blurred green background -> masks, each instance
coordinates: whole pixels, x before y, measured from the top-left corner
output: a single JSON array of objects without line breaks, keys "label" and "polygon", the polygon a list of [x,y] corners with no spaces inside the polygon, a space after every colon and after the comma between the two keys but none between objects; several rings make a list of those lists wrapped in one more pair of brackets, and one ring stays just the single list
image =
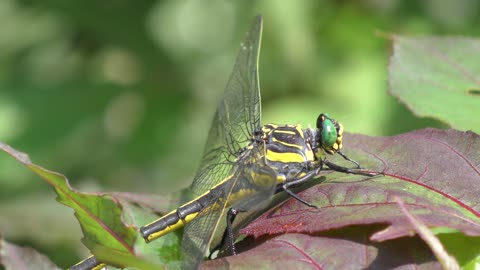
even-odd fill
[{"label": "blurred green background", "polygon": [[[30,155],[35,163],[66,175],[74,187],[83,191],[121,191],[168,194],[189,185],[199,161],[212,116],[232,68],[239,45],[256,14],[264,15],[264,29],[260,63],[260,76],[263,110],[263,122],[314,124],[319,113],[326,112],[343,123],[347,131],[375,136],[392,135],[428,126],[447,127],[438,121],[416,117],[394,98],[388,95],[387,68],[391,42],[377,33],[396,33],[412,35],[457,34],[475,36],[479,34],[479,2],[474,0],[414,1],[386,0],[342,1],[232,1],[210,0],[159,1],[152,0],[134,1],[0,0],[0,140]],[[80,243],[81,232],[71,210],[55,202],[53,190],[42,180],[2,152],[0,156],[0,231],[8,241],[33,247],[46,254],[61,267],[67,267],[89,253]]]}]

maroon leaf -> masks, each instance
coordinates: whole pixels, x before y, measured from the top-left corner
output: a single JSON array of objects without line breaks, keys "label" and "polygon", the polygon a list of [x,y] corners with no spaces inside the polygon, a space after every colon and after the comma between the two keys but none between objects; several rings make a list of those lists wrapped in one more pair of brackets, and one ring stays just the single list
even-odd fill
[{"label": "maroon leaf", "polygon": [[343,229],[328,235],[288,234],[279,235],[258,244],[254,249],[250,249],[237,255],[206,262],[202,265],[202,269],[225,269],[229,266],[234,265],[236,269],[367,269],[441,269],[440,265],[432,260],[432,255],[424,243],[418,238],[406,238],[380,243],[371,242],[367,239],[371,232],[361,227]]},{"label": "maroon leaf", "polygon": [[434,235],[432,231],[425,226],[425,225],[421,223],[412,215],[410,213],[401,199],[395,198],[396,202],[398,203],[399,207],[409,221],[414,227],[416,232],[421,238],[429,247],[432,251],[436,258],[444,269],[456,270],[461,269],[454,257],[447,253],[445,249],[438,238]]},{"label": "maroon leaf", "polygon": [[374,234],[370,239],[380,241],[406,236],[412,228],[394,201],[395,195],[403,200],[412,214],[428,227],[448,227],[460,230],[468,235],[476,236],[480,235],[480,136],[472,132],[462,132],[454,130],[425,129],[391,137],[371,137],[360,135],[348,135],[345,139],[345,152],[360,161],[363,167],[369,170],[383,172],[383,175],[370,178],[361,176],[338,173],[327,174],[324,183],[316,185],[298,194],[304,199],[316,205],[318,209],[309,208],[295,200],[291,199],[269,210],[240,232],[249,235],[258,236],[285,233],[306,233],[311,234],[352,225],[381,224],[390,224],[387,228]]}]

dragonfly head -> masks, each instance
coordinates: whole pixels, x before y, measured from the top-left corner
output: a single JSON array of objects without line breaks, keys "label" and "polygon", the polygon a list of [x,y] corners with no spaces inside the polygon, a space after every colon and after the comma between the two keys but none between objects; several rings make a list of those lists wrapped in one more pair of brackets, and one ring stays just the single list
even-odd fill
[{"label": "dragonfly head", "polygon": [[343,126],[338,122],[327,115],[322,113],[319,116],[317,120],[318,138],[318,143],[320,147],[326,152],[330,154],[333,154],[342,148]]}]

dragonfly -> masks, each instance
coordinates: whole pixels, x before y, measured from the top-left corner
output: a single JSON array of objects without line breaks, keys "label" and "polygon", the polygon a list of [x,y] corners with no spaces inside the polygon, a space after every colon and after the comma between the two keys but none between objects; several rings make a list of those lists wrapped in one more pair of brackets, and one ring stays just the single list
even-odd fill
[{"label": "dragonfly", "polygon": [[[225,227],[221,243],[212,249],[227,249],[232,256],[236,254],[233,224],[237,214],[255,209],[273,197],[274,193],[283,192],[309,207],[317,207],[293,193],[292,188],[317,177],[321,171],[330,170],[360,175],[373,176],[370,172],[361,169],[360,164],[342,153],[343,125],[323,112],[317,117],[316,128],[304,128],[300,125],[281,125],[271,124],[261,125],[261,99],[259,83],[258,65],[263,23],[262,17],[258,15],[242,43],[232,72],[213,118],[201,163],[190,188],[197,197],[158,219],[140,228],[140,233],[147,243],[183,227],[185,227],[182,242],[182,269],[197,269],[204,258],[209,253],[214,236],[221,226]],[[88,269],[100,269],[105,265],[99,262],[93,256],[71,268],[71,270]],[[329,161],[326,156],[336,154],[355,164],[354,168],[343,167]]]}]

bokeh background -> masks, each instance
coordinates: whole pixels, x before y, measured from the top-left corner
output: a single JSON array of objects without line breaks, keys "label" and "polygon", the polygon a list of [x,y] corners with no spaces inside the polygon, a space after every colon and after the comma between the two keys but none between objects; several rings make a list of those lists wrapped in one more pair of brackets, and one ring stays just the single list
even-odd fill
[{"label": "bokeh background", "polygon": [[[429,126],[445,128],[444,124],[433,119],[417,118],[402,104],[388,94],[387,68],[391,47],[385,33],[412,35],[458,35],[477,36],[480,31],[479,2],[474,0],[412,1],[391,0],[297,1],[148,0],[134,1],[0,0],[0,140],[28,154],[35,163],[66,175],[74,187],[83,191],[126,191],[144,193],[168,194],[188,186],[199,161],[212,116],[232,68],[239,45],[256,14],[264,15],[264,29],[260,63],[260,76],[263,110],[263,122],[314,124],[319,112],[326,112],[343,123],[347,131],[375,136],[387,136]],[[80,243],[81,232],[71,210],[55,201],[55,195],[50,186],[4,153],[0,153],[0,231],[8,241],[33,247],[46,254],[61,267],[67,267],[89,253]]]}]

